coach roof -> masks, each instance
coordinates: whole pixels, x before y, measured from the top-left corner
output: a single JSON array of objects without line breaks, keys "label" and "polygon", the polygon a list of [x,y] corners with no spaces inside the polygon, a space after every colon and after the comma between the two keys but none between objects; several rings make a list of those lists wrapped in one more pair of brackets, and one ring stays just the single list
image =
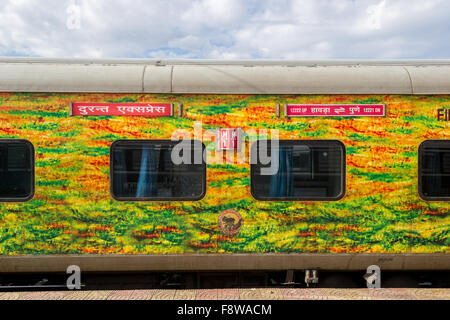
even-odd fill
[{"label": "coach roof", "polygon": [[193,93],[216,94],[450,94],[450,60],[305,60],[301,61],[281,60],[179,60],[135,59],[67,59],[29,58],[7,58],[0,58],[0,92],[87,92],[110,93]]}]

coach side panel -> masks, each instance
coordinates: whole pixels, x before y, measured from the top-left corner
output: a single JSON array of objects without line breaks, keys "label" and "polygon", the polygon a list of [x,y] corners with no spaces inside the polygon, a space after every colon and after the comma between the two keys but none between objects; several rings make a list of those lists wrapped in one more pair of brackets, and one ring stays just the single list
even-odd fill
[{"label": "coach side panel", "polygon": [[[107,94],[68,94],[0,93],[0,139],[26,139],[35,146],[35,195],[27,202],[0,202],[0,255],[83,254],[250,253],[449,253],[450,205],[448,201],[424,201],[419,197],[417,184],[418,147],[422,141],[434,139],[450,139],[449,122],[437,118],[438,109],[450,109],[450,96],[349,95],[220,95]],[[201,124],[202,133],[219,128],[240,128],[244,131],[277,130],[280,139],[292,140],[309,139],[340,140],[346,147],[346,195],[338,201],[258,201],[252,197],[250,189],[250,163],[236,163],[236,159],[207,165],[207,193],[200,201],[170,201],[142,202],[114,200],[110,194],[110,146],[114,141],[126,139],[171,139],[176,131],[184,130],[194,135],[194,123]],[[154,102],[183,104],[183,114],[156,118],[133,116],[70,116],[69,102]],[[381,103],[386,105],[386,117],[308,117],[288,118],[276,115],[276,105],[287,103],[322,104],[348,104]],[[224,233],[219,224],[219,216],[227,209],[234,209],[243,219],[238,233]]]}]

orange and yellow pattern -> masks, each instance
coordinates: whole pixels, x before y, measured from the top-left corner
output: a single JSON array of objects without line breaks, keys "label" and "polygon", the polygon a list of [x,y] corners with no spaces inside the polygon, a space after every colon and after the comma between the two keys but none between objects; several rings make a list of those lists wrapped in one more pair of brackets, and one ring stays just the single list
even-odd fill
[{"label": "orange and yellow pattern", "polygon": [[[417,192],[417,148],[426,139],[450,139],[449,123],[436,120],[437,108],[450,108],[450,96],[359,95],[203,95],[134,94],[74,94],[0,93],[0,138],[25,138],[34,144],[36,152],[36,193],[31,201],[23,203],[0,203],[0,255],[46,254],[84,254],[257,253],[450,253],[450,202],[428,202],[420,199]],[[277,129],[280,139],[339,139],[346,145],[347,182],[345,198],[335,202],[263,202],[254,200],[250,193],[250,167],[248,163],[208,164],[206,197],[199,202],[117,202],[109,194],[109,146],[117,139],[170,139],[175,130],[184,129],[193,133],[195,121],[202,121],[203,130],[238,127],[245,130]],[[184,103],[184,116],[158,118],[105,116],[77,117],[68,115],[70,101],[83,102],[147,102]],[[276,103],[340,104],[385,103],[387,110],[387,117],[339,117],[295,118],[275,117]],[[227,209],[234,209],[242,218],[242,226],[238,234],[224,234],[218,225],[219,214]]]}]

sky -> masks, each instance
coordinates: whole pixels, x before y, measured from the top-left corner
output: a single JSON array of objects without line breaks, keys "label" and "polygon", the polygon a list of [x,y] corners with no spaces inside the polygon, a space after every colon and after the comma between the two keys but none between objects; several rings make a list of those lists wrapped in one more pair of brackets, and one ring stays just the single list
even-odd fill
[{"label": "sky", "polygon": [[414,59],[450,58],[450,0],[127,0],[0,0],[0,56],[111,58],[167,58],[226,59]]}]

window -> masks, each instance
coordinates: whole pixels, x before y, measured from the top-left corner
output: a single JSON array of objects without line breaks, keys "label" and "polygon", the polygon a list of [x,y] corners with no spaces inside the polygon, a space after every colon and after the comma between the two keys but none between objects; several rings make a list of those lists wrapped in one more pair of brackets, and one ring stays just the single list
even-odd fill
[{"label": "window", "polygon": [[314,200],[319,201],[340,200],[345,194],[345,147],[340,141],[332,140],[279,140],[277,145],[269,140],[262,140],[253,144],[251,152],[252,157],[251,172],[251,192],[255,199],[262,200],[282,200],[286,201],[299,200]]},{"label": "window", "polygon": [[25,140],[9,140],[0,140],[0,201],[9,202],[18,202],[30,200],[34,194],[34,148],[32,144]]},{"label": "window", "polygon": [[134,200],[148,201],[165,200],[200,200],[206,194],[206,164],[203,158],[205,147],[200,141],[183,140],[182,142],[167,140],[121,140],[113,143],[111,147],[111,194],[117,200],[129,201]]},{"label": "window", "polygon": [[450,200],[450,140],[429,140],[424,142],[419,146],[418,157],[418,189],[420,197],[426,200],[432,200],[441,201]]}]

